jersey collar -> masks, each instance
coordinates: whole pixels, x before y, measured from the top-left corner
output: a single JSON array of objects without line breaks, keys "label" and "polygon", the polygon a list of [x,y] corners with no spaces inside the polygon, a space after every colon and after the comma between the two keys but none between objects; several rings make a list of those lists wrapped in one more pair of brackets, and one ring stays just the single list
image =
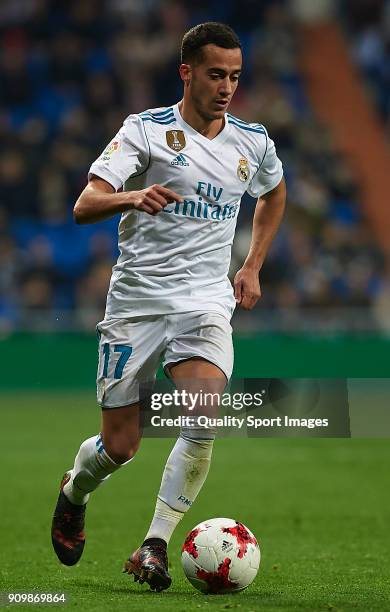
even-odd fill
[{"label": "jersey collar", "polygon": [[207,144],[208,149],[213,149],[215,148],[225,141],[229,133],[230,127],[226,113],[224,116],[225,124],[223,128],[215,138],[211,139],[207,138],[197,131],[185,121],[182,117],[180,111],[178,107],[178,102],[173,107],[174,115],[177,123],[183,127],[187,133],[191,134],[193,138],[197,140],[203,144]]}]

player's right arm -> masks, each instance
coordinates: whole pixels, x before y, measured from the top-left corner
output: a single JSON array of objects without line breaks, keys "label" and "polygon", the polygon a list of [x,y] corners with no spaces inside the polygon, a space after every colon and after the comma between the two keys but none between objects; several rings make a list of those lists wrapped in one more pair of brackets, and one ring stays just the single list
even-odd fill
[{"label": "player's right arm", "polygon": [[155,184],[145,189],[134,191],[125,191],[124,186],[129,177],[143,174],[149,166],[151,156],[150,149],[142,119],[137,115],[130,115],[124,122],[123,126],[92,165],[89,172],[89,183],[79,197],[74,207],[74,218],[77,224],[93,223],[104,220],[120,213],[135,209],[151,215],[155,215],[162,211],[167,204],[182,199],[177,193],[160,185]]},{"label": "player's right arm", "polygon": [[181,196],[171,190],[156,184],[140,191],[116,192],[113,186],[105,180],[96,176],[91,176],[90,181],[79,197],[74,207],[73,215],[76,223],[81,224],[95,223],[109,218],[119,213],[134,209],[147,213],[151,215],[155,215],[162,211],[167,204],[176,201],[181,201]]}]

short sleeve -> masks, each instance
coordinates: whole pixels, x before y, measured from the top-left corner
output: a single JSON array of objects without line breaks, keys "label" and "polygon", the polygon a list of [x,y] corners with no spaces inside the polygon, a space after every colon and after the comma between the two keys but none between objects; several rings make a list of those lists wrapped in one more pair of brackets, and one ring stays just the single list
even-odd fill
[{"label": "short sleeve", "polygon": [[249,184],[247,191],[251,196],[257,198],[267,193],[276,187],[280,182],[283,176],[283,170],[281,161],[277,156],[275,146],[273,141],[266,132],[266,149],[262,160],[260,160],[260,166],[256,173],[252,178]]},{"label": "short sleeve", "polygon": [[137,115],[130,115],[125,121],[122,127],[95,162],[91,166],[88,176],[95,175],[107,181],[114,187],[116,191],[121,188],[129,177],[143,172],[147,168],[149,161],[150,153],[148,144],[142,121]]}]

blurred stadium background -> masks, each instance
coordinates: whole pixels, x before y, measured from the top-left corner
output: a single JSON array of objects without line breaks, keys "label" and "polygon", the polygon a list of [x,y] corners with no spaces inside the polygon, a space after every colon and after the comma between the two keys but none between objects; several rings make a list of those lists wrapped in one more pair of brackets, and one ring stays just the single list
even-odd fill
[{"label": "blurred stadium background", "polygon": [[[2,340],[3,383],[9,386],[25,384],[10,365],[9,350],[40,355],[55,369],[46,347],[52,333],[56,335],[57,365],[61,362],[60,344],[69,332],[89,335],[103,315],[110,270],[117,253],[116,238],[117,217],[105,223],[79,227],[72,222],[72,206],[86,183],[87,170],[129,113],[174,102],[182,97],[177,68],[180,41],[184,31],[200,21],[219,20],[231,24],[240,35],[244,49],[244,74],[231,111],[246,120],[263,122],[276,142],[284,166],[289,195],[286,217],[261,274],[263,296],[257,308],[251,313],[235,312],[236,339],[250,335],[255,356],[254,337],[268,339],[266,359],[257,367],[257,375],[269,375],[268,364],[280,365],[280,346],[271,344],[274,338],[322,336],[316,350],[300,353],[305,363],[324,358],[331,370],[352,360],[372,371],[374,359],[382,375],[386,368],[382,356],[390,329],[389,219],[390,157],[390,2],[383,0],[325,0],[203,1],[193,3],[174,0],[82,0],[18,0],[0,3],[0,140],[0,332]],[[243,199],[231,266],[232,276],[248,252],[254,199]],[[331,358],[320,349],[335,335],[361,341]],[[26,359],[30,364],[26,378],[40,359]],[[365,346],[368,336],[379,352]]]}]

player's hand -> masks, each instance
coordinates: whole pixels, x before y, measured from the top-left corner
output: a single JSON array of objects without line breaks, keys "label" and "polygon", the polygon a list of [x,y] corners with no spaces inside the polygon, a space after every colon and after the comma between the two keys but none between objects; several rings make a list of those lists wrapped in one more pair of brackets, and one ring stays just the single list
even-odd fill
[{"label": "player's hand", "polygon": [[258,270],[242,267],[236,274],[234,280],[234,295],[237,303],[246,310],[251,310],[255,305],[261,295]]},{"label": "player's hand", "polygon": [[155,184],[147,188],[139,191],[129,192],[129,196],[131,207],[147,213],[151,215],[155,215],[162,211],[168,204],[177,201],[182,202],[182,197],[173,191],[158,184]]}]

